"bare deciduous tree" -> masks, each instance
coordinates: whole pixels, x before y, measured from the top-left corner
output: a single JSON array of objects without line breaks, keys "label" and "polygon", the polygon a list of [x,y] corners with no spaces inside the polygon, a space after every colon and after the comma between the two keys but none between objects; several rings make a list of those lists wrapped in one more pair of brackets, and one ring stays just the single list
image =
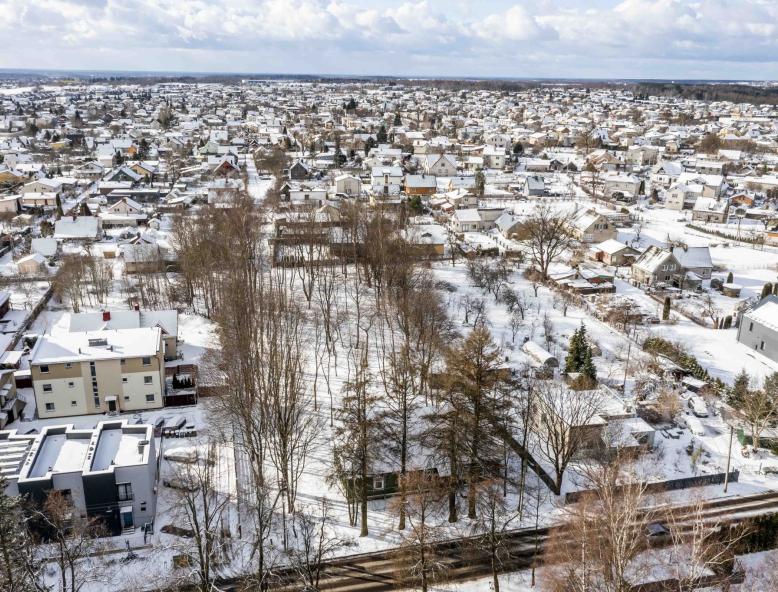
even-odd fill
[{"label": "bare deciduous tree", "polygon": [[104,533],[100,523],[96,519],[83,516],[76,510],[68,496],[60,491],[54,490],[49,493],[41,505],[33,508],[30,513],[31,529],[40,537],[39,542],[49,543],[57,569],[58,581],[56,587],[59,592],[78,592],[89,584],[101,580],[103,565],[97,555],[101,546],[98,537]]},{"label": "bare deciduous tree", "polygon": [[324,562],[341,549],[353,545],[353,541],[338,536],[332,529],[329,505],[326,499],[322,499],[319,506],[308,511],[302,509],[294,515],[295,530],[294,543],[287,552],[292,567],[303,584],[305,590],[314,591],[319,590],[319,584],[324,566]]},{"label": "bare deciduous tree", "polygon": [[561,490],[562,482],[566,468],[575,455],[586,446],[596,441],[599,436],[599,426],[592,425],[592,421],[601,409],[601,400],[596,391],[572,391],[564,384],[553,381],[538,381],[535,390],[535,415],[534,419],[538,451],[554,468],[557,491]]},{"label": "bare deciduous tree", "polygon": [[218,449],[214,442],[209,441],[201,448],[202,452],[194,463],[181,464],[174,476],[179,485],[175,490],[177,499],[174,508],[175,525],[187,531],[187,535],[177,547],[179,551],[189,558],[189,566],[183,569],[182,579],[194,585],[199,592],[212,592],[218,573],[217,566],[227,560],[230,556],[229,541],[230,537],[226,514],[229,498],[226,492],[220,490],[217,460]]},{"label": "bare deciduous tree", "polygon": [[571,246],[573,238],[570,232],[570,215],[565,212],[561,211],[546,203],[541,203],[536,206],[531,217],[526,221],[525,230],[527,237],[525,243],[531,259],[532,263],[540,274],[543,280],[547,280],[549,266],[554,262]]},{"label": "bare deciduous tree", "polygon": [[437,552],[435,544],[441,540],[441,534],[434,521],[435,514],[445,493],[443,485],[434,473],[423,471],[418,471],[408,476],[406,487],[407,494],[402,503],[403,507],[402,512],[406,515],[410,527],[395,555],[398,568],[398,578],[410,587],[418,588],[423,592],[427,592],[431,586],[441,582],[445,576],[446,564]]}]

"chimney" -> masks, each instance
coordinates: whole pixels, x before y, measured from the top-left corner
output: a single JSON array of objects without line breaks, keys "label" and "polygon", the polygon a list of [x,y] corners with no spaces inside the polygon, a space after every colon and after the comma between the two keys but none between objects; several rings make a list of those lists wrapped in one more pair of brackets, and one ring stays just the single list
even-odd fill
[{"label": "chimney", "polygon": [[139,304],[135,303],[133,307],[135,311],[139,311]]},{"label": "chimney", "polygon": [[106,322],[111,320],[111,312],[109,311],[103,311],[102,314],[102,319],[105,323]]}]

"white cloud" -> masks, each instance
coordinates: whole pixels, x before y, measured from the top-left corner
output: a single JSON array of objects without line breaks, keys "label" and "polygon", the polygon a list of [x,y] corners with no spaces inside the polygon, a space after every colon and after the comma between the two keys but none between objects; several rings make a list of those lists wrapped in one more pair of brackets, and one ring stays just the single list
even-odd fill
[{"label": "white cloud", "polygon": [[104,67],[108,56],[120,58],[111,68],[200,69],[203,62],[218,69],[261,71],[271,62],[275,72],[328,64],[328,72],[405,73],[409,64],[426,69],[420,73],[454,75],[539,75],[640,76],[691,71],[715,77],[778,76],[778,2],[771,0],[624,0],[607,5],[598,0],[595,9],[562,0],[506,3],[490,0],[464,4],[442,0],[214,0],[0,0],[0,67],[85,68]]}]

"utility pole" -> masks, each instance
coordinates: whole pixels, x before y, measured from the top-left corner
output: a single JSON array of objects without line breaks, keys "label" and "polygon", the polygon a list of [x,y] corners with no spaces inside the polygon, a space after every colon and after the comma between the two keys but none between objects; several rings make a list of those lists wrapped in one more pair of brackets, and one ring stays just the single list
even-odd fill
[{"label": "utility pole", "polygon": [[727,461],[725,477],[724,484],[724,488],[723,490],[726,494],[728,487],[731,458],[732,446],[734,427],[730,424],[730,432]]},{"label": "utility pole", "polygon": [[632,341],[629,335],[629,328],[627,324],[626,330],[626,334],[628,341],[628,349],[624,373],[623,386],[622,390],[625,395],[626,393],[626,385],[628,370],[629,360],[631,351],[631,347]]}]

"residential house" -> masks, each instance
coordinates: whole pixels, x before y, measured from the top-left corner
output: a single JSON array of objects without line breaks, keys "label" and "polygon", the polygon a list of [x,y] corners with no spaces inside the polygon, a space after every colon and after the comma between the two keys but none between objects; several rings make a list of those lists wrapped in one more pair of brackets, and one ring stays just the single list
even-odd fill
[{"label": "residential house", "polygon": [[605,176],[604,181],[604,196],[621,201],[632,201],[636,200],[640,193],[642,182],[637,176],[625,173],[612,173]]},{"label": "residential house", "polygon": [[54,238],[59,240],[68,241],[94,241],[98,239],[101,232],[100,223],[100,219],[94,216],[75,216],[71,217],[65,217],[55,222]]},{"label": "residential house", "polygon": [[675,183],[683,171],[683,166],[681,162],[677,161],[662,161],[655,165],[652,169],[649,177],[652,189],[668,189]]},{"label": "residential house", "polygon": [[594,260],[599,261],[607,265],[616,266],[627,266],[632,264],[639,255],[639,251],[620,242],[614,239],[610,239],[591,246],[590,251]]},{"label": "residential house", "polygon": [[422,168],[427,175],[445,177],[455,176],[457,173],[457,165],[455,157],[449,154],[426,154],[422,162]]},{"label": "residential house", "polygon": [[[7,356],[18,355],[16,363],[17,367],[21,352],[4,352],[3,358],[0,362],[3,368],[0,372],[0,430],[20,417],[26,405],[26,401],[17,395],[17,387],[15,377],[15,369],[6,362]],[[0,461],[0,475],[3,475],[5,467]]]},{"label": "residential house", "polygon": [[99,214],[100,219],[103,227],[116,227],[137,226],[142,223],[146,223],[147,217],[142,208],[141,204],[127,197],[123,197],[118,201]]},{"label": "residential house", "polygon": [[32,253],[17,260],[16,265],[18,270],[21,275],[32,276],[36,276],[42,274],[47,260],[43,256],[37,253]]},{"label": "residential house", "polygon": [[131,532],[136,528],[150,527],[155,518],[157,482],[157,461],[153,426],[146,424],[132,425],[126,420],[100,421],[94,429],[76,429],[71,425],[51,425],[43,427],[39,435],[22,435],[13,430],[0,432],[0,465],[8,482],[6,495],[21,495],[31,502],[41,504],[53,490],[65,493],[79,515],[99,520],[112,536]]},{"label": "residential house", "polygon": [[178,355],[177,347],[178,337],[178,310],[172,309],[154,311],[128,310],[75,313],[70,315],[69,332],[98,331],[109,331],[121,329],[146,328],[161,328],[164,345],[164,358],[166,362],[176,359]]},{"label": "residential house", "polygon": [[290,166],[289,171],[289,180],[304,180],[309,179],[312,175],[310,167],[301,161],[297,160]]},{"label": "residential house", "polygon": [[47,237],[40,237],[31,239],[31,252],[39,254],[47,258],[56,256],[58,249],[58,243],[55,238]]},{"label": "residential house", "polygon": [[691,272],[697,275],[701,279],[710,279],[713,267],[709,247],[691,247],[685,245],[673,247],[672,252],[674,256],[686,273]]},{"label": "residential house", "polygon": [[44,178],[40,178],[29,182],[23,185],[22,190],[22,194],[54,194],[55,196],[61,193],[63,189],[63,186],[62,182],[54,179]]},{"label": "residential house", "polygon": [[[21,205],[20,203],[22,196],[18,194],[12,194],[8,195],[4,195],[0,196],[0,214],[10,213],[11,214],[18,214],[21,210]],[[31,195],[41,195],[39,194],[28,194]]]},{"label": "residential house", "polygon": [[506,151],[505,149],[490,145],[485,147],[482,154],[483,163],[486,168],[498,169],[502,170],[505,166],[507,161]]},{"label": "residential house", "polygon": [[671,285],[675,276],[679,275],[682,271],[682,267],[671,251],[652,245],[645,250],[636,260],[633,264],[631,270],[633,281],[640,285],[644,285],[653,286],[659,284],[664,284]]},{"label": "residential house", "polygon": [[483,222],[477,208],[470,208],[466,209],[456,209],[448,221],[453,231],[458,233],[479,231],[484,229]]},{"label": "residential house", "polygon": [[433,176],[423,174],[419,175],[406,175],[404,189],[405,193],[410,196],[432,195],[436,192],[437,188],[436,178]]},{"label": "residential house", "polygon": [[111,412],[139,411],[160,408],[164,405],[165,383],[164,346],[162,328],[155,326],[107,331],[84,331],[53,335],[45,334],[39,337],[30,354],[30,369],[39,418],[50,418]]},{"label": "residential house", "polygon": [[533,197],[534,196],[543,196],[546,191],[544,178],[538,175],[530,175],[523,178],[523,187],[522,187],[524,195]]},{"label": "residential house", "polygon": [[404,181],[404,175],[402,169],[398,166],[389,166],[385,167],[373,167],[371,170],[371,190],[374,195],[399,195]]},{"label": "residential house", "polygon": [[359,197],[361,194],[362,182],[358,176],[346,174],[335,176],[335,193],[349,196],[350,197]]},{"label": "residential house", "polygon": [[692,215],[694,221],[699,221],[719,223],[724,223],[727,221],[729,209],[729,200],[726,198],[716,198],[699,196],[695,202]]},{"label": "residential house", "polygon": [[504,211],[495,222],[496,227],[502,236],[507,239],[522,240],[525,238],[525,226],[526,218]]},{"label": "residential house", "polygon": [[600,243],[607,240],[616,238],[617,234],[616,228],[606,217],[592,209],[584,208],[573,213],[569,223],[570,229],[573,235],[578,241],[589,244],[594,243]]},{"label": "residential house", "polygon": [[110,182],[127,182],[133,184],[138,183],[144,180],[144,175],[141,174],[132,169],[129,165],[123,165],[108,173],[103,179],[103,181]]},{"label": "residential house", "polygon": [[737,341],[760,353],[774,362],[778,362],[778,296],[772,295],[765,297],[751,309],[743,314],[739,321],[737,336]]}]

